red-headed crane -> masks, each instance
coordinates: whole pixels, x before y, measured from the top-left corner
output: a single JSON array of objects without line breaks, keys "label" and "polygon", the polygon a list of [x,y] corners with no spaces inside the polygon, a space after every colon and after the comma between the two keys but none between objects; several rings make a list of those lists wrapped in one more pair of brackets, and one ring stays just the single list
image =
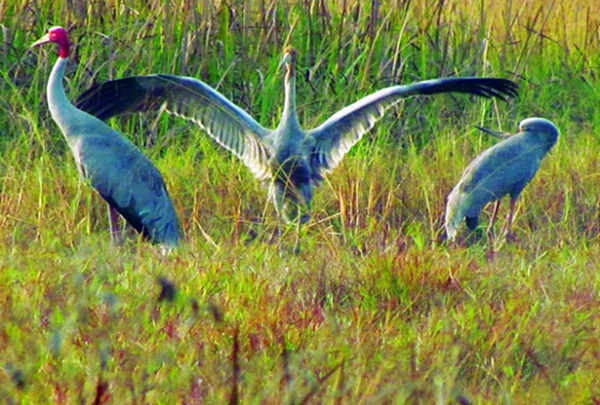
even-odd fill
[{"label": "red-headed crane", "polygon": [[36,46],[51,42],[58,44],[59,57],[51,72],[47,87],[47,99],[52,117],[64,134],[81,174],[87,178],[109,205],[109,217],[112,239],[118,243],[121,238],[118,220],[119,214],[137,231],[152,241],[168,248],[176,246],[182,237],[181,227],[175,210],[166,188],[162,175],[149,159],[132,143],[99,119],[73,106],[66,96],[63,84],[63,80],[70,52],[70,43],[67,31],[61,27],[52,27],[47,34],[31,46]]}]

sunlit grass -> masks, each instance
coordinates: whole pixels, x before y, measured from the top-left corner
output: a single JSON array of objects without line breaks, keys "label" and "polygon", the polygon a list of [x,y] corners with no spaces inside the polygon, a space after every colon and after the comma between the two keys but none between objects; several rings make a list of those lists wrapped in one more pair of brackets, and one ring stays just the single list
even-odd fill
[{"label": "sunlit grass", "polygon": [[[600,166],[599,5],[588,1],[468,2],[197,2],[33,2],[23,0],[0,5],[2,28],[0,98],[0,267],[0,398],[19,403],[255,403],[589,403],[597,401],[599,303]],[[521,97],[506,103],[457,95],[407,100],[381,120],[327,179],[314,197],[313,220],[302,231],[302,253],[292,255],[293,230],[273,239],[277,219],[264,190],[242,164],[187,122],[171,117],[135,116],[110,122],[143,149],[163,173],[186,233],[186,242],[168,257],[133,235],[122,248],[111,247],[104,201],[79,178],[74,161],[45,104],[45,84],[57,54],[53,48],[27,49],[51,24],[69,27],[76,48],[64,83],[72,99],[96,82],[136,74],[165,73],[195,76],[214,86],[269,128],[277,124],[282,108],[281,49],[291,43],[300,51],[298,90],[299,116],[306,127],[316,126],[340,108],[377,89],[394,84],[445,76],[494,76],[512,78],[521,84]],[[561,137],[522,196],[515,224],[517,243],[499,243],[493,260],[484,244],[463,248],[440,243],[445,199],[469,161],[496,141],[474,129],[477,124],[513,132],[521,119],[531,116],[548,117],[561,129]],[[175,300],[160,300],[160,276],[177,286]],[[508,209],[505,201],[499,225]]]}]

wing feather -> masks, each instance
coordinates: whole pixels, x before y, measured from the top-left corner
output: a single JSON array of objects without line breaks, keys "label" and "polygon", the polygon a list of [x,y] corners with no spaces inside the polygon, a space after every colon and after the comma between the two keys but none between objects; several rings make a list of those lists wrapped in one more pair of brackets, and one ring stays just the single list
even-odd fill
[{"label": "wing feather", "polygon": [[182,235],[179,221],[162,176],[158,170],[150,160],[132,144],[123,138],[113,136],[87,138],[78,151],[85,175],[89,178],[92,185],[108,203],[122,215],[134,229],[148,237],[155,242],[177,245]]},{"label": "wing feather", "polygon": [[258,179],[264,180],[269,177],[268,159],[271,153],[261,140],[272,132],[263,127],[248,114],[216,90],[199,80],[193,78],[168,75],[150,75],[148,76],[136,76],[105,82],[91,88],[81,95],[76,102],[77,107],[103,120],[128,112],[149,111],[157,111],[163,108],[170,113],[196,123],[216,141],[243,161]]},{"label": "wing feather", "polygon": [[363,137],[386,112],[390,108],[405,98],[416,95],[429,95],[450,92],[466,93],[488,98],[496,97],[504,100],[506,96],[513,97],[517,95],[518,85],[512,81],[506,79],[488,78],[447,78],[423,81],[407,85],[389,87],[376,92],[340,110],[318,127],[308,133],[315,138],[316,144],[311,159],[313,170],[321,175],[335,168],[350,149],[354,145]]}]

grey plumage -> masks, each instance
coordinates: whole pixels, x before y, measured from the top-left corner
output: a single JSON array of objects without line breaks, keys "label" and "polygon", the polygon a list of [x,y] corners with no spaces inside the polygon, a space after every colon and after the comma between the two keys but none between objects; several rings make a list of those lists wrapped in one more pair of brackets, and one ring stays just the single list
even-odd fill
[{"label": "grey plumage", "polygon": [[390,87],[376,92],[340,110],[319,126],[310,130],[303,130],[297,120],[295,98],[295,66],[298,52],[290,48],[285,51],[283,62],[287,66],[284,85],[285,101],[281,122],[277,128],[269,129],[262,126],[247,113],[210,86],[194,78],[165,75],[155,75],[131,77],[103,83],[88,90],[77,101],[78,107],[103,120],[126,112],[158,110],[164,106],[167,112],[186,118],[195,122],[215,140],[242,160],[259,180],[268,184],[270,198],[280,216],[288,222],[304,222],[309,219],[308,210],[315,189],[323,179],[325,174],[336,167],[351,147],[359,141],[390,108],[405,98],[416,95],[428,95],[450,92],[468,93],[484,97],[514,97],[517,93],[517,85],[510,80],[491,78],[450,78],[424,81],[403,86]]},{"label": "grey plumage", "polygon": [[542,160],[559,139],[559,129],[551,121],[541,118],[528,118],[519,123],[519,133],[507,137],[502,141],[488,149],[471,162],[464,172],[459,182],[448,197],[446,210],[445,227],[449,239],[454,240],[461,222],[465,219],[470,230],[474,230],[477,226],[479,216],[483,208],[490,202],[497,201],[490,225],[492,226],[496,218],[499,202],[502,197],[508,194],[511,199],[511,204],[508,222],[508,229],[510,233],[516,201],[525,187],[532,179],[538,170]]}]

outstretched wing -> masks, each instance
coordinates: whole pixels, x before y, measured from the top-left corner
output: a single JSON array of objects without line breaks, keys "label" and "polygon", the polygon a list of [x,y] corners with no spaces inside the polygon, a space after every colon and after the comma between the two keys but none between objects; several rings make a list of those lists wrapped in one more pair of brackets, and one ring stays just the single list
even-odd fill
[{"label": "outstretched wing", "polygon": [[405,98],[416,95],[430,95],[449,92],[466,93],[488,98],[495,97],[505,100],[505,97],[515,97],[518,93],[518,85],[511,80],[494,78],[444,78],[424,81],[402,86],[395,86],[383,89],[363,98],[337,112],[317,128],[309,131],[309,135],[314,137],[316,144],[311,159],[313,170],[321,175],[335,168],[353,145],[357,143],[368,130],[384,115],[387,110]]},{"label": "outstretched wing", "polygon": [[242,109],[207,84],[193,78],[167,75],[150,75],[130,77],[105,82],[91,88],[81,95],[75,103],[78,108],[103,120],[128,112],[148,111],[152,110],[157,111],[164,107],[167,112],[195,122],[221,145],[241,159],[251,170],[258,179],[263,180],[269,177],[268,157],[269,152],[261,140],[272,131],[263,127]]}]

